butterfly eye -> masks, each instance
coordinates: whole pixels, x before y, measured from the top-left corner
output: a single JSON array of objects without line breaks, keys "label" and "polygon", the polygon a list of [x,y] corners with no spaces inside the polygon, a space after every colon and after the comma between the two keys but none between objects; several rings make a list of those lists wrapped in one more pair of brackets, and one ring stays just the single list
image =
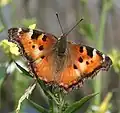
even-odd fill
[{"label": "butterfly eye", "polygon": [[44,49],[43,45],[39,46],[39,49],[40,51]]},{"label": "butterfly eye", "polygon": [[83,61],[83,60],[80,56],[79,59],[78,59],[81,64]]}]

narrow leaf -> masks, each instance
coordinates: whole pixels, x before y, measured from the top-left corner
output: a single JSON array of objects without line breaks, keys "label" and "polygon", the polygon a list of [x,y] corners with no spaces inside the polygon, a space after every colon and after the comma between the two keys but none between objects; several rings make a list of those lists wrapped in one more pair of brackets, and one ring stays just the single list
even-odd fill
[{"label": "narrow leaf", "polygon": [[46,109],[32,101],[32,100],[27,99],[30,104],[31,105],[37,110],[42,113],[48,113],[48,111]]},{"label": "narrow leaf", "polygon": [[33,78],[34,77],[30,74],[31,73],[27,71],[21,66],[15,62],[15,63],[17,66],[23,73],[24,74],[28,76]]},{"label": "narrow leaf", "polygon": [[93,93],[95,94],[91,94],[82,98],[82,99],[70,105],[63,113],[75,113],[75,111],[76,111],[82,107],[82,105],[83,105],[92,98],[98,94],[99,93]]}]

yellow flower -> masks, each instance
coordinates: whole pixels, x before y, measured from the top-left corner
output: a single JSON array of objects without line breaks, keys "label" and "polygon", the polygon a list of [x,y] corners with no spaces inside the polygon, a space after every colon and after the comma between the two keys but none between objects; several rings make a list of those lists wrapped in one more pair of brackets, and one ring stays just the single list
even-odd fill
[{"label": "yellow flower", "polygon": [[10,49],[10,53],[17,56],[20,55],[19,49],[15,44],[11,46]]},{"label": "yellow flower", "polygon": [[0,44],[0,45],[4,51],[7,55],[18,56],[20,55],[19,49],[16,44],[8,41],[8,40],[5,39],[1,41]]}]

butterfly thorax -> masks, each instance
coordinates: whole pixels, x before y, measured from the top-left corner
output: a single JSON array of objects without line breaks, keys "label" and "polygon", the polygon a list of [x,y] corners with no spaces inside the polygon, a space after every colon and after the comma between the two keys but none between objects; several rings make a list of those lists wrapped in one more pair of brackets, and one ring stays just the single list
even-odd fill
[{"label": "butterfly thorax", "polygon": [[66,51],[67,45],[66,36],[65,38],[64,34],[58,39],[57,46],[57,50],[58,56],[62,57],[63,56],[64,56]]},{"label": "butterfly thorax", "polygon": [[67,61],[68,63],[67,58],[68,60],[68,54],[67,43],[66,38],[63,34],[60,39],[59,38],[57,44],[56,42],[55,53],[55,58],[56,72],[58,72],[63,71],[63,70],[66,66],[67,63],[68,65]]}]

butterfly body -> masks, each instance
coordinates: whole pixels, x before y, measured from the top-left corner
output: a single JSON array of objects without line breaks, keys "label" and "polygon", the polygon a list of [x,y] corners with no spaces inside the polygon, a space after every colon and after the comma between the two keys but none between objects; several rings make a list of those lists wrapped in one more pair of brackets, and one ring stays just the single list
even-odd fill
[{"label": "butterfly body", "polygon": [[35,75],[36,76],[42,80],[48,83],[57,84],[58,86],[62,86],[63,88],[68,89],[83,82],[84,79],[89,77],[93,77],[98,72],[102,69],[107,70],[108,70],[112,63],[111,59],[110,58],[99,51],[93,48],[88,46],[75,44],[67,41],[66,36],[64,33],[59,39],[54,36],[54,35],[37,30],[33,30],[26,28],[12,28],[8,30],[9,38],[9,40],[14,42],[17,43],[20,48],[21,51],[23,56],[27,59],[30,65],[30,67],[32,71]]}]

